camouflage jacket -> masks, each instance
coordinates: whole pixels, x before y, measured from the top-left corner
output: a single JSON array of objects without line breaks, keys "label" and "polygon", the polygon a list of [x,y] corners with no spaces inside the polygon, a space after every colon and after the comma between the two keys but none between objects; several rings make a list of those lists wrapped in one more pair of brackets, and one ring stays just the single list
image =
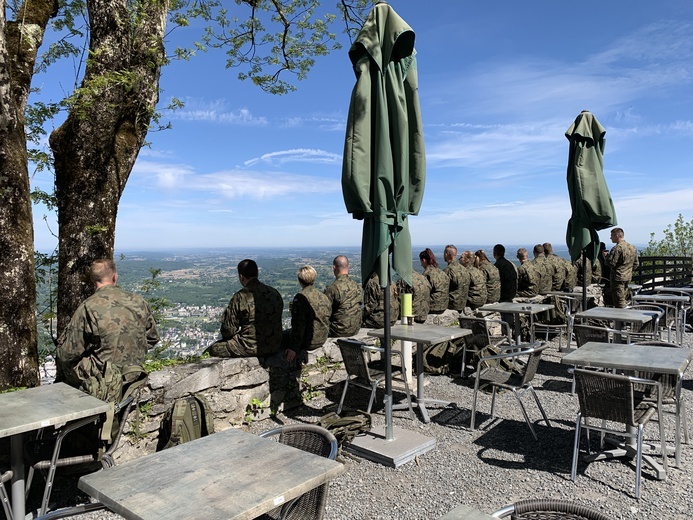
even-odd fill
[{"label": "camouflage jacket", "polygon": [[625,241],[621,241],[613,247],[606,258],[605,263],[610,267],[610,282],[630,282],[632,278],[632,273],[639,265],[637,250],[634,246]]},{"label": "camouflage jacket", "polygon": [[95,356],[101,364],[110,361],[121,368],[127,365],[143,365],[148,348],[158,343],[160,339],[155,322],[148,304],[141,296],[127,292],[114,285],[106,285],[101,287],[78,307],[66,328],[58,339],[57,362],[61,376],[67,383],[77,387],[81,384],[76,371],[77,366],[82,359]]},{"label": "camouflage jacket", "polygon": [[564,285],[566,289],[571,290],[578,284],[577,275],[577,270],[576,266],[572,264],[569,260],[565,259],[561,259],[563,262],[565,274],[565,283]]},{"label": "camouflage jacket", "polygon": [[[585,265],[587,281],[587,285],[601,283],[601,263],[598,261],[593,263],[590,258],[585,258]],[[575,262],[577,285],[583,285],[582,280],[582,270],[583,258],[581,255]]]},{"label": "camouflage jacket", "polygon": [[542,255],[534,258],[531,262],[536,268],[539,274],[538,286],[537,289],[540,294],[545,294],[551,290],[553,277],[552,269],[545,256]]},{"label": "camouflage jacket", "polygon": [[227,341],[228,349],[236,356],[243,357],[264,356],[278,352],[282,338],[282,323],[283,301],[279,291],[253,278],[240,290],[234,294],[223,314],[221,329],[222,338]]},{"label": "camouflage jacket", "polygon": [[495,265],[499,272],[501,288],[500,293],[500,301],[507,302],[511,302],[517,294],[518,284],[518,275],[516,266],[504,257],[503,257],[496,260]]},{"label": "camouflage jacket", "polygon": [[448,307],[448,303],[450,279],[448,277],[443,271],[438,268],[429,265],[424,271],[423,275],[429,282],[431,286],[431,298],[430,313],[439,314],[444,312]]},{"label": "camouflage jacket", "polygon": [[423,323],[426,321],[430,308],[430,297],[431,287],[429,282],[423,275],[412,269],[412,280],[413,286],[411,287],[406,284],[400,278],[399,285],[399,291],[400,295],[404,293],[412,293],[412,311],[414,315],[414,322]]},{"label": "camouflage jacket", "polygon": [[304,350],[313,350],[322,346],[327,339],[330,325],[329,321],[331,310],[329,298],[313,286],[313,284],[303,288],[300,293],[296,294],[291,305],[291,330],[289,344],[289,348],[297,352]]},{"label": "camouflage jacket", "polygon": [[464,310],[467,301],[470,279],[469,272],[458,262],[453,262],[448,264],[444,271],[447,275],[449,279],[449,289],[448,304],[447,308],[458,311]]},{"label": "camouflage jacket", "polygon": [[470,267],[466,268],[470,275],[470,282],[467,303],[468,307],[477,308],[483,306],[487,300],[486,276],[483,271],[471,265]]},{"label": "camouflage jacket", "polygon": [[489,262],[485,262],[480,265],[480,269],[484,272],[486,280],[487,298],[485,303],[495,303],[500,301],[500,293],[501,289],[500,274],[498,269],[494,265]]},{"label": "camouflage jacket", "polygon": [[346,337],[355,335],[361,327],[362,315],[363,290],[359,284],[344,274],[337,277],[332,284],[325,289],[325,294],[329,300],[331,305],[330,328],[329,337]]},{"label": "camouflage jacket", "polygon": [[518,281],[517,296],[526,297],[533,297],[539,294],[540,273],[537,269],[536,265],[529,261],[525,261],[518,269]]},{"label": "camouflage jacket", "polygon": [[562,259],[552,252],[551,254],[546,257],[547,262],[551,268],[552,276],[552,291],[561,291],[564,287],[566,276],[566,270]]},{"label": "camouflage jacket", "polygon": [[[380,286],[379,277],[376,275],[369,279],[364,290],[363,326],[370,328],[384,328],[384,305],[383,290]],[[399,303],[396,285],[390,283],[390,323],[393,324],[397,322],[399,318]]]}]

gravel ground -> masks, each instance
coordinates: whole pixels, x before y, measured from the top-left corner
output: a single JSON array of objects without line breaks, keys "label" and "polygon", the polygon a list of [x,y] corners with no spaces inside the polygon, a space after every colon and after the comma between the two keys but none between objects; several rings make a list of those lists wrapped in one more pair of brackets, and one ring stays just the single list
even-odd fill
[{"label": "gravel ground", "polygon": [[[436,439],[436,448],[397,469],[393,469],[365,460],[347,458],[345,473],[331,483],[326,520],[361,518],[366,519],[435,519],[460,504],[467,504],[489,513],[510,503],[527,498],[548,498],[569,499],[605,512],[615,519],[661,520],[689,518],[693,500],[693,451],[689,445],[683,445],[681,468],[673,468],[673,455],[667,481],[657,481],[648,467],[644,465],[640,501],[634,498],[635,464],[622,459],[579,464],[576,482],[570,481],[570,472],[577,398],[570,393],[571,381],[554,345],[545,351],[534,386],[551,422],[551,427],[546,426],[530,396],[525,396],[529,416],[534,424],[539,440],[534,440],[512,395],[505,393],[497,397],[495,419],[490,417],[490,394],[480,394],[476,430],[469,430],[473,386],[466,380],[449,376],[427,376],[426,396],[455,401],[457,406],[429,408],[432,421],[428,424],[410,419],[405,411],[395,411],[395,426],[416,431]],[[276,421],[281,423],[314,422],[323,414],[334,409],[341,389],[340,385],[327,390],[326,395],[279,416]],[[350,391],[351,407],[365,406],[367,392],[355,389]],[[122,517],[109,512],[99,512],[74,517],[94,520],[117,519]],[[275,427],[273,419],[250,424],[245,428],[254,433]],[[87,499],[64,491],[74,487],[74,483],[67,482],[55,491],[70,501]],[[690,402],[693,385],[690,373],[684,383],[684,398]],[[646,439],[656,439],[659,433],[655,422],[646,427]],[[374,409],[375,425],[385,424],[382,409]],[[666,417],[667,431],[673,433],[673,417]],[[688,408],[688,424],[693,425],[693,416]],[[693,336],[685,340],[690,346]]]}]

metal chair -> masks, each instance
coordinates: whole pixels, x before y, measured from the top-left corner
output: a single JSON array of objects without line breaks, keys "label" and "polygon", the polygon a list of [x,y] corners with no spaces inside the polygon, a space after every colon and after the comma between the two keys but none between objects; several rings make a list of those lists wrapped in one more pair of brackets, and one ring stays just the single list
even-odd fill
[{"label": "metal chair", "polygon": [[[673,374],[660,374],[652,372],[638,372],[634,375],[638,377],[658,381],[661,385],[661,400],[663,406],[672,405],[675,407],[674,413],[675,417],[675,463],[676,467],[680,467],[681,435],[681,426],[683,426],[683,431],[684,443],[688,445],[689,441],[686,404],[681,393],[681,378]],[[639,341],[634,344],[645,345],[669,348],[686,348],[676,343],[672,343],[660,341]],[[649,390],[645,388],[638,389],[644,391]],[[646,396],[646,399],[653,398],[650,396]]]},{"label": "metal chair", "polygon": [[645,302],[641,301],[628,307],[633,309],[654,311],[659,315],[649,322],[644,324],[638,332],[650,332],[650,338],[641,337],[633,339],[638,340],[642,340],[646,339],[659,340],[660,336],[659,331],[664,328],[667,332],[667,341],[671,342],[672,334],[672,329],[677,326],[678,309],[674,305],[658,302]]},{"label": "metal chair", "polygon": [[[78,465],[83,465],[100,462],[103,469],[116,465],[112,457],[118,446],[129,414],[136,403],[135,394],[131,394],[114,407],[114,416],[119,419],[119,428],[111,443],[106,446],[104,451],[93,450],[82,455],[60,457],[62,443],[69,434],[91,423],[96,423],[99,419],[93,417],[75,421],[58,430],[52,439],[39,439],[34,446],[40,447],[42,441],[47,442],[52,449],[51,458],[36,460],[36,455],[27,452],[29,467],[26,484],[26,494],[28,495],[35,471],[38,470],[44,473],[46,483],[40,508],[38,512],[39,517],[47,514],[55,475],[57,468]],[[82,506],[75,506],[75,508],[65,508],[58,518],[80,514]]]},{"label": "metal chair", "polygon": [[591,342],[613,343],[614,335],[619,334],[625,334],[624,331],[619,330],[608,327],[579,323],[575,323],[573,327],[573,332],[575,336],[576,344],[578,348],[582,347],[586,342]]},{"label": "metal chair", "polygon": [[0,468],[0,499],[2,503],[5,514],[7,520],[14,520],[12,510],[9,503],[9,498],[4,484],[12,479],[14,473],[10,470],[7,470]]},{"label": "metal chair", "polygon": [[[338,443],[333,434],[324,428],[314,425],[297,424],[299,425],[287,425],[264,432],[259,437],[272,438],[278,442],[331,460],[335,460],[338,450]],[[321,520],[324,516],[329,488],[329,483],[325,483],[259,517],[262,520]]]},{"label": "metal chair", "polygon": [[[467,353],[469,352],[478,356],[484,348],[489,346],[494,347],[513,344],[512,333],[509,323],[500,319],[494,319],[487,317],[476,317],[466,316],[461,314],[459,318],[459,324],[461,328],[467,328],[472,330],[472,336],[462,338],[463,345],[462,350],[462,359],[460,375],[464,378],[465,374]],[[493,334],[494,330],[500,327],[500,334]]]},{"label": "metal chair", "polygon": [[532,337],[537,337],[537,333],[545,333],[545,341],[549,341],[549,334],[557,334],[559,339],[558,351],[562,352],[562,336],[565,332],[567,339],[567,347],[570,348],[574,321],[573,315],[579,305],[576,297],[556,295],[551,297],[551,301],[555,308],[555,315],[563,320],[559,323],[545,323],[533,322],[532,327]]},{"label": "metal chair", "polygon": [[539,499],[537,500],[527,500],[519,501],[496,511],[491,516],[495,518],[511,518],[514,520],[612,520],[612,516],[577,503],[565,500],[559,500]]},{"label": "metal chair", "polygon": [[[635,497],[640,498],[643,434],[644,427],[656,414],[660,428],[660,437],[664,439],[664,427],[661,415],[661,385],[656,381],[610,373],[579,369],[574,369],[579,405],[579,410],[577,414],[571,474],[571,480],[575,480],[577,469],[581,430],[585,429],[587,442],[587,453],[590,454],[590,445],[589,432],[593,430],[601,433],[602,448],[605,433],[627,437],[636,441],[636,474]],[[655,402],[645,401],[636,389],[636,385],[649,385],[656,396]],[[662,454],[664,471],[667,471],[667,455],[666,444],[662,442]],[[591,419],[599,420],[601,426],[592,425]],[[622,424],[624,428],[608,427],[615,424]]]},{"label": "metal chair", "polygon": [[[521,393],[530,392],[534,398],[546,424],[551,426],[548,418],[531,383],[536,373],[542,351],[548,347],[545,343],[513,346],[512,351],[480,358],[475,375],[475,382],[471,415],[471,429],[475,430],[475,419],[479,389],[483,386],[492,386],[491,416],[493,417],[497,389],[510,390],[516,398],[520,406],[526,422],[536,441],[538,438],[521,399]],[[507,362],[512,370],[507,370],[500,365]]]},{"label": "metal chair", "polygon": [[[369,353],[384,353],[384,349],[370,345],[351,339],[338,339],[337,341],[347,373],[340,401],[338,406],[337,413],[341,412],[349,384],[371,391],[367,412],[370,413],[375,398],[377,386],[385,381],[385,371],[369,366]],[[404,385],[407,403],[411,417],[414,418],[410,389],[402,370],[401,366],[392,366],[392,375],[393,379],[398,373]],[[402,357],[400,352],[396,350],[391,350],[392,356],[399,356],[401,361]]]}]

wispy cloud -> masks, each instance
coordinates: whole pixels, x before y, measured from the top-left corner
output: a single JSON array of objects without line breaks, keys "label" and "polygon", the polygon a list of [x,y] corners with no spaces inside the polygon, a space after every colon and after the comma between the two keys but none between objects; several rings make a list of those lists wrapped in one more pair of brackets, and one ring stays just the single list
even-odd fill
[{"label": "wispy cloud", "polygon": [[203,100],[195,98],[188,98],[184,100],[185,104],[183,108],[173,111],[169,115],[170,119],[175,120],[212,122],[216,123],[246,126],[263,126],[268,124],[267,118],[263,116],[256,116],[248,108],[240,108],[232,109],[227,101],[223,99],[219,99],[211,101]]},{"label": "wispy cloud", "polygon": [[244,162],[244,165],[248,167],[261,163],[280,166],[287,163],[296,162],[320,164],[339,164],[343,156],[322,150],[316,149],[302,149],[295,149],[279,151],[268,153],[256,158],[250,159]]},{"label": "wispy cloud", "polygon": [[138,161],[135,169],[138,174],[153,176],[157,187],[169,190],[182,190],[190,192],[205,192],[224,199],[232,199],[245,198],[257,200],[286,196],[293,194],[330,193],[338,191],[342,188],[338,179],[327,179],[314,176],[276,172],[263,172],[243,170],[232,170],[207,173],[198,173],[191,166],[166,164],[147,161]]}]

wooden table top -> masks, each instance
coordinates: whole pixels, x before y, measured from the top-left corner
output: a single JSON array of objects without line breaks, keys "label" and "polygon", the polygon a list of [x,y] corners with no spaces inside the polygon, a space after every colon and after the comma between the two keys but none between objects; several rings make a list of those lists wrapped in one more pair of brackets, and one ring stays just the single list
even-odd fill
[{"label": "wooden table top", "polygon": [[581,347],[563,357],[561,363],[570,365],[609,368],[623,370],[650,371],[660,373],[682,375],[693,358],[693,350],[686,348],[662,347],[642,345],[593,342],[587,342]]},{"label": "wooden table top", "polygon": [[[473,334],[472,330],[453,326],[449,327],[441,325],[418,324],[410,325],[396,324],[391,327],[390,334],[392,339],[408,341],[421,344],[435,344]],[[367,332],[369,336],[373,337],[384,338],[384,329],[378,329]]]},{"label": "wooden table top", "polygon": [[509,302],[499,302],[495,303],[487,304],[479,308],[478,310],[507,313],[533,314],[554,309],[554,305],[549,304]]},{"label": "wooden table top", "polygon": [[659,313],[644,310],[608,307],[594,307],[587,310],[576,313],[574,318],[588,318],[610,320],[621,322],[634,322],[645,323],[651,320],[655,316]]},{"label": "wooden table top", "polygon": [[646,301],[665,302],[663,303],[672,302],[676,303],[683,302],[689,302],[691,297],[684,295],[671,294],[661,293],[655,294],[641,294],[632,296],[633,301]]},{"label": "wooden table top", "polygon": [[127,519],[147,520],[195,518],[208,520],[249,519],[256,517],[330,480],[345,470],[343,464],[230,427],[226,430],[109,468],[80,478],[78,487],[107,506],[111,510]]},{"label": "wooden table top", "polygon": [[56,383],[7,393],[0,394],[0,437],[5,437],[40,429],[45,427],[59,425],[75,420],[104,413],[110,409],[111,405],[68,385],[64,383]]}]

